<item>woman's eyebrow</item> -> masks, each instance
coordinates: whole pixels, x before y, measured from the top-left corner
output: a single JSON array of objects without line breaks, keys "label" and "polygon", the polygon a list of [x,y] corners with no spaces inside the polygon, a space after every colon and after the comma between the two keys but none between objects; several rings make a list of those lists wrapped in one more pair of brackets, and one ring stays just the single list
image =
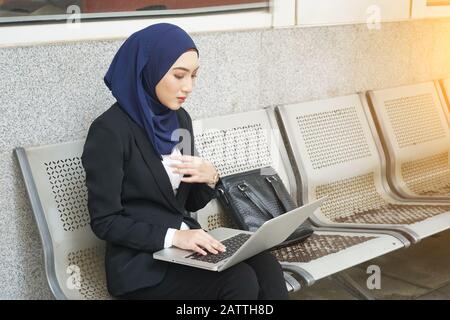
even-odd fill
[{"label": "woman's eyebrow", "polygon": [[[183,70],[187,72],[191,72],[190,71],[188,68],[180,67],[177,67],[173,68],[174,70],[179,69]],[[193,70],[193,72],[197,71],[199,68],[198,66],[197,68]]]}]

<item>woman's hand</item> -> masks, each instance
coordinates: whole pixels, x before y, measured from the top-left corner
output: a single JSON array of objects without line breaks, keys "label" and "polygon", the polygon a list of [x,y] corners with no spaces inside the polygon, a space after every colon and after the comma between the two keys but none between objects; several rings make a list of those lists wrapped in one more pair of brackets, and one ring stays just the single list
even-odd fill
[{"label": "woman's hand", "polygon": [[207,255],[207,253],[204,249],[214,254],[225,251],[225,247],[223,244],[201,229],[192,229],[190,230],[176,230],[173,237],[172,244],[176,247],[183,249],[190,250],[194,251],[202,255]]},{"label": "woman's hand", "polygon": [[178,160],[182,162],[177,164],[175,163],[169,165],[174,168],[172,172],[187,175],[190,177],[183,177],[181,181],[189,183],[203,183],[212,184],[217,173],[215,168],[212,163],[199,157],[184,155],[175,155],[170,157],[170,158],[174,160]]}]

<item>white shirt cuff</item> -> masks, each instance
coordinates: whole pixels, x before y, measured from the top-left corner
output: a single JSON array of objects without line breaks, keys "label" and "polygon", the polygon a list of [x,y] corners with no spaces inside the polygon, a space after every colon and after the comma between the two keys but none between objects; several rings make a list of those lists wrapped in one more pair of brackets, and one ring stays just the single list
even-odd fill
[{"label": "white shirt cuff", "polygon": [[[167,230],[164,242],[164,248],[168,248],[172,246],[173,244],[173,238],[176,230],[178,229],[168,228],[168,230]],[[180,230],[186,230],[190,229],[183,221],[180,227]]]},{"label": "white shirt cuff", "polygon": [[173,237],[177,229],[169,228],[167,230],[164,242],[164,248],[168,248],[172,246],[173,242]]}]

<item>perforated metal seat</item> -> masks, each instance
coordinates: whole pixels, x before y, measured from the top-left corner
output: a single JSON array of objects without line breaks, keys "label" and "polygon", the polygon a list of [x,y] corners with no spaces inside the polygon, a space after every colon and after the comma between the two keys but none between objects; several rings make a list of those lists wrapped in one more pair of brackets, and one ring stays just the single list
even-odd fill
[{"label": "perforated metal seat", "polygon": [[[104,269],[104,243],[95,237],[90,228],[87,207],[87,193],[84,172],[80,161],[84,140],[48,146],[14,149],[24,177],[27,190],[43,244],[46,274],[51,289],[57,299],[100,299],[111,298],[107,293]],[[280,138],[275,138],[278,132],[270,130],[274,122],[264,110],[255,112],[198,121],[194,122],[198,149],[202,155],[214,162],[222,176],[268,165],[276,169],[292,194],[296,193],[295,185],[286,156],[282,151]],[[301,288],[298,280],[310,286],[317,280],[345,269],[407,245],[409,241],[396,234],[384,234],[367,231],[355,231],[318,229],[311,238],[300,244],[274,252],[283,265],[287,285],[292,292]],[[197,218],[205,229],[232,225],[216,201],[212,201],[208,206],[198,212]],[[295,280],[290,273],[300,276]]]},{"label": "perforated metal seat", "polygon": [[16,148],[15,153],[18,159],[39,231],[44,249],[45,269],[50,288],[57,299],[106,299],[111,298],[107,292],[104,265],[104,242],[98,239],[91,231],[87,206],[87,190],[85,184],[85,173],[81,163],[81,155],[84,141],[79,141],[42,147],[22,148]]},{"label": "perforated metal seat", "polygon": [[306,203],[327,195],[328,199],[316,213],[313,220],[317,225],[351,228],[369,228],[377,230],[398,230],[414,242],[433,234],[447,229],[450,225],[450,205],[439,205],[422,202],[413,204],[406,204],[393,197],[384,180],[382,155],[371,130],[372,123],[365,113],[363,106],[364,95],[355,95],[278,107],[277,112],[284,128],[294,163],[301,177],[302,187],[299,196]]},{"label": "perforated metal seat", "polygon": [[433,82],[418,84],[368,92],[370,106],[387,159],[387,180],[394,191],[402,198],[429,201],[441,200],[450,205],[450,165],[449,161],[450,145],[450,131],[444,111],[437,89]]},{"label": "perforated metal seat", "polygon": [[[25,148],[16,148],[15,153],[18,158],[35,219],[37,223],[43,245],[46,275],[51,290],[57,299],[111,299],[107,291],[104,263],[104,242],[98,239],[93,233],[89,224],[90,219],[87,207],[87,190],[85,184],[85,173],[81,163],[81,157],[84,140],[47,146]],[[211,229],[217,226],[232,226],[231,221],[222,215],[212,215],[202,222],[206,229]],[[290,274],[285,273],[286,283],[289,290],[298,290],[301,286]],[[212,203],[209,207],[213,208],[217,203]]]},{"label": "perforated metal seat", "polygon": [[[295,178],[289,163],[288,157],[272,110],[261,110],[193,121],[196,146],[200,155],[214,163],[222,177],[236,173],[271,166],[275,169],[294,198],[297,192]],[[281,263],[284,269],[293,272],[306,285],[311,285],[317,280],[394,250],[409,244],[407,240],[397,234],[384,234],[372,232],[349,230],[337,230],[316,228],[314,234],[305,241],[273,252]],[[217,201],[213,201],[197,213],[197,220],[202,224],[203,228],[210,230],[219,227],[233,227],[226,213]]]}]

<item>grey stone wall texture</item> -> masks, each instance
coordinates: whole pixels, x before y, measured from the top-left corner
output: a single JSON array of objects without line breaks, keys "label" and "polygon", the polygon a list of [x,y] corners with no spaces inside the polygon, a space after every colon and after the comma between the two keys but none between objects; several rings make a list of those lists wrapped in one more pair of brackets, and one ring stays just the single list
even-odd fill
[{"label": "grey stone wall texture", "polygon": [[[194,119],[242,112],[277,105],[333,97],[371,89],[384,88],[450,77],[450,19],[416,21],[383,23],[380,30],[369,30],[365,24],[303,28],[266,29],[231,32],[197,33],[192,35],[199,48],[201,66],[196,88],[185,106]],[[61,43],[0,49],[0,276],[0,299],[51,299],[52,295],[46,281],[41,243],[13,150],[17,146],[33,146],[50,144],[84,138],[91,121],[115,102],[102,80],[113,56],[124,40]]]}]

